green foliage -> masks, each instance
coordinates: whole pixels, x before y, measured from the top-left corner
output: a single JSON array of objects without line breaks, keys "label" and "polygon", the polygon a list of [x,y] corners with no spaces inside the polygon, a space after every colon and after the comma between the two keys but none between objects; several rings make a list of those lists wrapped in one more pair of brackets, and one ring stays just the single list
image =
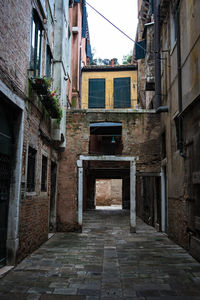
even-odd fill
[{"label": "green foliage", "polygon": [[122,63],[124,65],[131,64],[132,60],[132,52],[128,54],[123,56]]},{"label": "green foliage", "polygon": [[[111,61],[113,60],[109,59],[105,58],[106,59],[96,58],[92,60],[91,65],[111,65]],[[118,59],[117,58],[113,58],[114,62],[114,65],[119,65]]]}]

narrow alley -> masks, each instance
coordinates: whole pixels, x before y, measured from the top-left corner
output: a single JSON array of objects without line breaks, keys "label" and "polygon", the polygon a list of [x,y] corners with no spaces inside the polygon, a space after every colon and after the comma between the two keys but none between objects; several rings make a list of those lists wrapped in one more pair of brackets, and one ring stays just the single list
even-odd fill
[{"label": "narrow alley", "polygon": [[0,0],[0,300],[200,300],[200,0],[63,0]]},{"label": "narrow alley", "polygon": [[84,212],[83,233],[57,233],[37,250],[26,258],[0,281],[0,300],[7,300],[71,300],[118,300],[122,299],[143,300],[195,300],[200,299],[200,265],[183,249],[167,238],[167,235],[157,231],[152,227],[144,223],[141,219],[137,219],[137,234],[130,233],[129,222],[129,210],[104,210],[92,210]]}]

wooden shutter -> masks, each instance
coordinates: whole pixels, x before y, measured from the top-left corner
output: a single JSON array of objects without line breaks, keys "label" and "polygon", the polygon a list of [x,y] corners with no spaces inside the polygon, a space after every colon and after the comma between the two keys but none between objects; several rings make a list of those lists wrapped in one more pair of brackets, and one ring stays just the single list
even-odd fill
[{"label": "wooden shutter", "polygon": [[115,78],[114,81],[114,108],[129,108],[131,107],[130,92],[130,77],[125,77],[127,78]]},{"label": "wooden shutter", "polygon": [[105,79],[89,79],[89,100],[88,107],[91,108],[105,108]]}]

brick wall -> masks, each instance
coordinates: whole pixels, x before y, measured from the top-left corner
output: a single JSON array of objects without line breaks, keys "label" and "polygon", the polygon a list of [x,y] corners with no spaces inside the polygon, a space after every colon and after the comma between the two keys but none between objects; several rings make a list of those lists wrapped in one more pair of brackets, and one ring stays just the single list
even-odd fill
[{"label": "brick wall", "polygon": [[[23,158],[22,175],[21,192],[20,215],[19,234],[19,238],[18,261],[19,261],[34,250],[48,238],[49,226],[50,193],[51,177],[51,161],[58,162],[58,152],[49,144],[50,136],[50,125],[48,117],[45,119],[38,107],[30,103],[28,114],[26,112],[23,151]],[[35,177],[36,183],[35,188],[35,192],[31,193],[26,192],[27,161],[28,149],[29,144],[33,148],[37,150],[36,161],[36,172]],[[42,155],[47,156],[47,191],[45,192],[41,191],[41,182],[42,160]],[[40,135],[40,128],[44,134]]]},{"label": "brick wall", "polygon": [[21,1],[17,1],[7,0],[9,1],[0,0],[0,42],[1,46],[0,51],[0,69],[3,74],[1,78],[4,82],[10,86],[12,81],[12,86],[16,88],[16,93],[22,93],[26,94],[27,82],[27,70],[29,67],[30,39],[31,21],[31,17],[32,11],[31,2],[23,0]]},{"label": "brick wall", "polygon": [[88,112],[86,109],[81,111],[75,111],[67,112],[67,122],[66,137],[67,143],[66,150],[61,155],[61,159],[59,171],[59,195],[57,211],[58,213],[58,230],[62,231],[73,230],[77,230],[77,194],[78,190],[77,185],[77,161],[80,155],[87,155],[89,152],[89,140],[90,136],[89,126],[90,122],[100,122],[104,121],[111,122],[122,122],[122,130],[123,156],[139,156],[140,158],[137,164],[137,170],[144,172],[160,172],[160,147],[158,131],[159,125],[159,116],[155,114],[123,113],[105,112],[107,113]]},{"label": "brick wall", "polygon": [[[17,259],[19,261],[38,247],[43,242],[48,238],[49,227],[50,186],[51,182],[51,161],[58,162],[58,154],[52,142],[50,132],[50,119],[36,94],[29,85],[28,80],[28,73],[30,56],[31,38],[32,4],[38,9],[38,1],[29,1],[23,0],[19,1],[7,0],[9,1],[0,0],[0,45],[0,78],[12,92],[25,101],[24,120],[23,152],[22,159],[21,189],[19,225],[19,245]],[[36,181],[35,192],[31,193],[27,193],[26,189],[27,173],[27,158],[28,154],[27,150],[29,145],[37,150],[36,171]],[[48,161],[47,192],[41,192],[41,176],[42,154],[46,154]],[[46,36],[44,33],[42,52],[42,69],[44,73],[45,51],[45,40]],[[13,120],[13,126],[15,130],[15,120]]]}]

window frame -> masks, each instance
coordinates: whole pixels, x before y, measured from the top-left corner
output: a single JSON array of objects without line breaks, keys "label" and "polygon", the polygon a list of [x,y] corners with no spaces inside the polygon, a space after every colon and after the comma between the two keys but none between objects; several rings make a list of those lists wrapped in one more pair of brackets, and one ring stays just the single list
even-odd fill
[{"label": "window frame", "polygon": [[[42,154],[41,161],[41,181],[40,186],[41,192],[47,192],[47,185],[48,179],[47,181],[48,173],[48,157],[44,154]],[[43,168],[44,166],[45,168],[45,169]],[[45,164],[44,162],[45,159]]]},{"label": "window frame", "polygon": [[51,50],[49,45],[47,43],[46,50],[46,69],[45,67],[46,71],[46,77],[51,78],[52,74],[52,57],[53,59],[52,55]]},{"label": "window frame", "polygon": [[[36,191],[36,173],[37,155],[37,150],[31,146],[29,144],[28,149],[27,164],[27,168],[26,185],[26,192],[28,193],[32,193]],[[32,167],[30,158],[34,159],[34,163]],[[32,152],[33,157],[31,157],[31,153],[29,152]]]},{"label": "window frame", "polygon": [[[37,12],[35,9],[33,9],[31,27],[31,49],[30,64],[30,68],[31,70],[32,68],[34,77],[39,76],[40,76],[41,70],[42,50],[42,41],[43,31],[43,27]],[[37,60],[38,56],[39,58],[38,63]],[[39,43],[38,40],[38,36],[39,38]]]},{"label": "window frame", "polygon": [[[89,78],[88,83],[88,108],[105,108],[106,106],[106,79],[104,78]],[[93,91],[91,87],[92,83],[94,84],[94,82],[100,82],[100,81],[104,84],[103,89],[102,95],[104,92],[104,100],[103,97],[97,96],[94,95],[97,94],[99,95],[99,90],[94,88],[93,87]],[[101,103],[102,104],[103,100],[104,102],[104,104],[103,105],[98,105],[98,103],[96,103],[95,98],[98,100],[98,97],[100,100],[102,97]],[[94,101],[91,103],[93,97]],[[91,93],[95,91],[98,91],[94,93]],[[95,106],[94,104],[95,102]]]},{"label": "window frame", "polygon": [[[132,105],[131,100],[131,77],[117,77],[113,79],[113,90],[114,98],[113,100],[114,108],[131,108]],[[129,81],[129,86],[128,84],[127,87],[129,94],[129,98],[127,102],[127,99],[125,104],[125,101],[123,105],[122,100],[120,97],[120,99],[116,104],[116,93],[117,93],[115,85],[119,85],[117,83],[117,81],[121,80],[125,80],[125,79]],[[123,87],[118,87],[119,91],[123,88],[124,91],[126,87],[126,86],[121,86]]]}]

